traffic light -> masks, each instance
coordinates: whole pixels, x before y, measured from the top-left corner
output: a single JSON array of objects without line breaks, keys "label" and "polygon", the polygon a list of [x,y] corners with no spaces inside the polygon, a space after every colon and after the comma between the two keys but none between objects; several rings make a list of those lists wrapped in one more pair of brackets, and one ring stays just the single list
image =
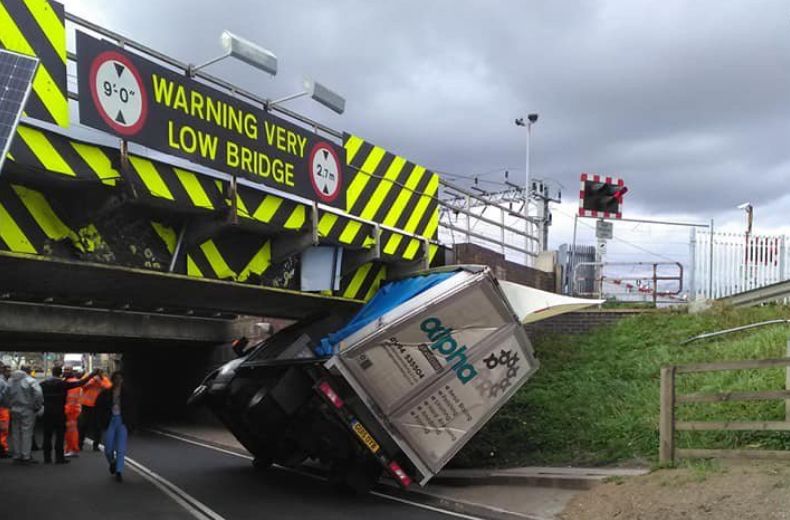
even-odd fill
[{"label": "traffic light", "polygon": [[585,217],[610,218],[622,218],[623,196],[629,191],[622,179],[581,173],[580,202],[579,215]]}]

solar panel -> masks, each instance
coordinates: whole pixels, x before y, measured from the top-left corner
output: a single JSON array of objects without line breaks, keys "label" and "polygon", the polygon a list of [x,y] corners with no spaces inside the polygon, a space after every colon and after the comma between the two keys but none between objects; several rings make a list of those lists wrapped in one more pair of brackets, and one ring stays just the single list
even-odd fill
[{"label": "solar panel", "polygon": [[0,50],[0,173],[15,131],[31,89],[32,82],[39,60],[34,57],[25,56],[5,50]]}]

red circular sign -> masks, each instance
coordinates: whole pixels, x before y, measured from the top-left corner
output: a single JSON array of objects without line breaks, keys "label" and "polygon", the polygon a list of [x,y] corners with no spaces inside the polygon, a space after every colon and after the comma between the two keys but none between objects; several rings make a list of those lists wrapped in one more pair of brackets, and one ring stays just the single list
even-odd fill
[{"label": "red circular sign", "polygon": [[340,160],[332,145],[325,142],[318,142],[313,147],[310,154],[308,163],[309,169],[310,180],[314,190],[319,199],[326,203],[330,203],[334,201],[342,191],[342,170]]},{"label": "red circular sign", "polygon": [[141,76],[133,62],[126,56],[114,51],[105,51],[96,56],[91,65],[89,79],[91,94],[97,112],[108,126],[117,133],[127,136],[137,134],[142,128],[146,120],[148,107],[147,96]]}]

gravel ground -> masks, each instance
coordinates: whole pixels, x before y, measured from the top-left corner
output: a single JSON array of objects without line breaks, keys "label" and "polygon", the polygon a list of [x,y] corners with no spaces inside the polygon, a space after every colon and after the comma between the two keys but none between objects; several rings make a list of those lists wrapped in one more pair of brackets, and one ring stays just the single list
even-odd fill
[{"label": "gravel ground", "polygon": [[609,520],[616,519],[639,520],[689,519],[742,520],[750,519],[769,520],[790,519],[790,464],[777,462],[729,462],[701,461],[676,469],[659,470],[647,475],[625,479],[615,479],[573,498],[558,518],[566,520]]}]

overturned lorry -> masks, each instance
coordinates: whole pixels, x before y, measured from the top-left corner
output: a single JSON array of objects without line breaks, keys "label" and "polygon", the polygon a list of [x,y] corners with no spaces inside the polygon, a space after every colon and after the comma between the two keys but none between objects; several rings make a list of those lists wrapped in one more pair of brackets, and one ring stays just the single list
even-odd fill
[{"label": "overturned lorry", "polygon": [[[542,292],[495,279],[488,267],[457,266],[433,271],[388,283],[353,318],[328,312],[290,326],[208,375],[192,396],[192,402],[207,405],[254,456],[255,467],[265,468],[275,464],[294,467],[311,458],[328,468],[330,479],[341,485],[363,492],[387,472],[404,488],[417,481],[421,486],[437,473],[539,368],[522,323],[526,315],[552,308],[529,295]],[[567,310],[593,303],[566,300]]]}]

